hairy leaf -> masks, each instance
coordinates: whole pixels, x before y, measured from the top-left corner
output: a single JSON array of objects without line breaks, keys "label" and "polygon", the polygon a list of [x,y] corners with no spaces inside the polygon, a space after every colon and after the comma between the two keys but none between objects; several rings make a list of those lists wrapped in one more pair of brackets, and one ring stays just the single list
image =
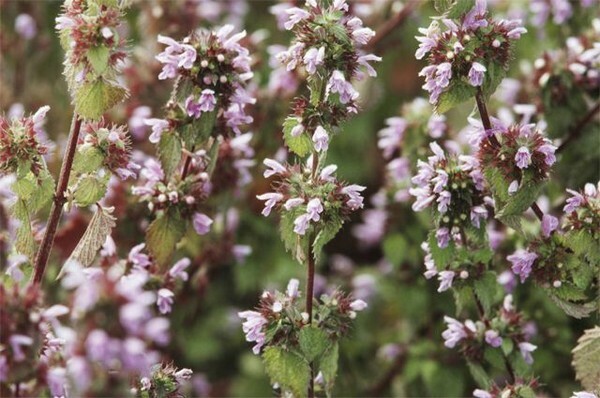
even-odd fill
[{"label": "hairy leaf", "polygon": [[324,246],[335,237],[342,227],[343,223],[342,218],[336,217],[321,225],[318,233],[314,241],[313,246],[313,251],[316,261],[320,258],[321,253]]},{"label": "hairy leaf", "polygon": [[[112,216],[114,208],[105,208],[100,205],[91,220],[84,234],[66,262],[75,261],[84,266],[88,266],[92,263],[96,256],[98,251],[102,246],[116,224],[116,218]],[[59,272],[58,279],[62,276],[64,268]]]},{"label": "hairy leaf", "polygon": [[158,156],[165,174],[167,176],[172,175],[181,161],[182,149],[181,141],[177,135],[172,133],[163,133],[161,136],[158,146]]},{"label": "hairy leaf", "polygon": [[300,330],[299,335],[299,342],[300,348],[305,358],[309,363],[320,357],[323,354],[330,344],[327,334],[321,329],[315,326],[307,325]]},{"label": "hairy leaf", "polygon": [[475,0],[456,0],[453,5],[448,11],[447,18],[452,19],[458,19],[468,12],[473,8],[475,4]]},{"label": "hairy leaf", "polygon": [[338,342],[336,341],[325,351],[318,362],[318,369],[322,372],[325,383],[325,390],[328,397],[331,397],[331,394],[337,373],[338,366],[339,348]]},{"label": "hairy leaf", "polygon": [[79,148],[74,157],[73,166],[72,170],[78,173],[91,173],[96,171],[102,166],[104,159],[102,152],[98,148],[90,146],[84,146]]},{"label": "hairy leaf", "polygon": [[105,177],[98,177],[94,175],[85,175],[80,177],[73,189],[73,193],[74,201],[78,206],[83,207],[91,205],[103,198],[106,193],[108,180],[111,176],[107,174]]},{"label": "hairy leaf", "polygon": [[104,46],[96,46],[90,48],[87,52],[87,58],[91,65],[93,70],[97,76],[101,76],[107,68],[109,63],[110,53],[109,49]]},{"label": "hairy leaf", "polygon": [[279,347],[267,347],[263,354],[263,360],[266,371],[270,378],[272,383],[278,383],[282,389],[291,392],[296,397],[301,397],[306,395],[310,378],[310,368],[308,363],[301,357],[297,354],[283,349]]},{"label": "hairy leaf", "polygon": [[169,210],[152,222],[147,231],[146,240],[148,251],[152,254],[154,258],[161,266],[167,263],[175,249],[176,244],[181,240],[185,233],[186,227],[186,223],[177,210]]},{"label": "hairy leaf", "polygon": [[78,88],[75,94],[74,103],[76,112],[85,118],[92,119],[98,119],[109,109],[116,104],[126,98],[128,94],[126,89],[118,85],[106,81],[100,78],[92,82],[85,83]]},{"label": "hairy leaf", "polygon": [[480,301],[483,307],[485,313],[488,314],[491,308],[498,291],[499,286],[497,282],[496,273],[489,271],[484,273],[481,277],[474,282],[474,290],[477,297]]},{"label": "hairy leaf", "polygon": [[549,293],[548,294],[552,301],[568,315],[577,319],[579,319],[587,317],[598,308],[598,303],[594,302],[590,302],[583,304],[579,304],[566,301],[560,298],[553,294]]},{"label": "hairy leaf", "polygon": [[576,373],[576,377],[582,384],[585,390],[591,391],[600,390],[600,326],[595,326],[594,328],[586,330],[583,335],[578,341],[578,345],[572,350],[573,356],[573,364]]},{"label": "hairy leaf", "polygon": [[475,96],[475,88],[464,82],[457,80],[451,83],[447,90],[441,94],[435,107],[436,113],[442,114],[457,106]]}]

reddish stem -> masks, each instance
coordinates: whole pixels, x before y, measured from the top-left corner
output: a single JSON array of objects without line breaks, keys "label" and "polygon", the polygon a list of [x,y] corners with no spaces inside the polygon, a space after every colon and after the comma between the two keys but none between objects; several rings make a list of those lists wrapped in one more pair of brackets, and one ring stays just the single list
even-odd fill
[{"label": "reddish stem", "polygon": [[49,218],[46,229],[36,256],[34,265],[35,271],[33,277],[33,283],[37,284],[41,283],[47,263],[54,241],[57,229],[62,213],[63,206],[66,201],[64,193],[66,191],[72,167],[82,122],[76,112],[73,117],[66,150],[59,177]]},{"label": "reddish stem", "polygon": [[[308,325],[312,325],[313,313],[313,302],[314,288],[315,266],[315,261],[312,247],[313,243],[312,239],[309,239],[309,244],[307,256],[307,271],[306,294],[306,311],[308,314]],[[308,398],[314,398],[314,371],[313,362],[310,365],[310,379],[308,389]]]}]

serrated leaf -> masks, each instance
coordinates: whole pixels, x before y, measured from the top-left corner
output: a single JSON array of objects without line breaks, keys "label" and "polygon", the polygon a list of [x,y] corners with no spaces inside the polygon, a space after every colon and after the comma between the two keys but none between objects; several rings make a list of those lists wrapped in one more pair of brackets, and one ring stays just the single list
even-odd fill
[{"label": "serrated leaf", "polygon": [[434,0],[434,7],[436,11],[440,14],[443,14],[447,12],[454,4],[455,0]]},{"label": "serrated leaf", "polygon": [[310,368],[308,363],[301,357],[297,354],[283,349],[279,347],[267,347],[262,356],[266,371],[270,378],[272,383],[278,383],[283,390],[291,392],[296,397],[302,397],[306,395],[308,388],[308,384],[310,380]]},{"label": "serrated leaf", "polygon": [[158,146],[158,156],[165,174],[168,176],[172,175],[177,168],[181,160],[182,150],[182,145],[178,136],[171,132],[162,134]]},{"label": "serrated leaf", "polygon": [[109,63],[110,53],[109,48],[102,46],[91,47],[86,53],[87,59],[91,65],[93,70],[97,76],[101,76],[107,68]]},{"label": "serrated leaf", "polygon": [[78,173],[91,173],[96,171],[102,166],[104,159],[102,152],[96,147],[88,146],[81,146],[76,153],[74,158],[72,170]]},{"label": "serrated leaf", "polygon": [[28,178],[21,178],[16,180],[11,186],[13,193],[23,200],[27,200],[35,190],[36,186],[35,182]]},{"label": "serrated leaf", "polygon": [[337,341],[332,343],[327,350],[323,354],[318,362],[318,369],[322,372],[324,380],[326,395],[331,398],[331,394],[337,374],[338,364],[339,350],[339,346]]},{"label": "serrated leaf", "polygon": [[330,344],[327,334],[321,329],[315,326],[307,325],[300,330],[299,335],[299,342],[300,348],[305,358],[309,363],[320,357],[323,354]]},{"label": "serrated leaf", "polygon": [[589,317],[591,313],[598,309],[598,303],[594,302],[590,302],[583,304],[578,304],[563,300],[555,295],[550,293],[548,294],[552,301],[568,315],[577,319]]},{"label": "serrated leaf", "polygon": [[600,243],[592,237],[589,233],[583,230],[577,231],[570,231],[561,236],[560,237],[560,242],[565,246],[569,248],[578,256],[586,259],[592,263],[592,265],[596,265],[600,263]]},{"label": "serrated leaf", "polygon": [[343,223],[342,218],[336,217],[332,219],[325,222],[319,226],[319,231],[314,241],[313,246],[313,251],[316,261],[320,258],[321,253],[324,246],[335,237],[342,227]]},{"label": "serrated leaf", "polygon": [[113,84],[102,79],[98,79],[92,82],[86,82],[77,88],[74,98],[75,111],[84,118],[91,119],[98,119],[110,108],[127,97],[128,93],[126,89],[120,86]]},{"label": "serrated leaf", "polygon": [[106,193],[107,188],[108,178],[104,177],[98,177],[94,175],[85,175],[80,177],[73,189],[73,193],[74,203],[81,207],[92,205],[102,199]]},{"label": "serrated leaf", "polygon": [[499,286],[497,282],[497,278],[495,273],[491,271],[487,271],[479,278],[475,281],[473,287],[476,295],[479,299],[483,307],[485,314],[489,313],[495,298],[498,291]]},{"label": "serrated leaf", "polygon": [[46,170],[39,173],[37,188],[35,192],[29,200],[28,205],[31,211],[34,213],[38,211],[47,205],[52,199],[54,194],[55,188],[55,184],[53,176]]},{"label": "serrated leaf", "polygon": [[284,122],[283,127],[284,140],[286,145],[289,149],[300,157],[304,157],[308,155],[311,151],[313,147],[312,141],[305,132],[296,137],[292,136],[291,132],[294,127],[299,123],[297,118],[291,116],[286,118]]},{"label": "serrated leaf", "polygon": [[[112,230],[116,225],[116,218],[112,216],[114,208],[104,208],[99,205],[84,234],[66,262],[76,261],[83,266],[89,266],[94,260],[98,252],[110,234]],[[64,268],[59,273],[57,278],[61,278]]]},{"label": "serrated leaf", "polygon": [[578,345],[572,350],[573,356],[573,360],[572,364],[575,369],[576,375],[576,379],[580,381],[585,390],[592,391],[600,390],[600,326],[595,326],[594,328],[586,330],[583,335],[578,341]]},{"label": "serrated leaf", "polygon": [[452,82],[448,88],[440,95],[435,107],[436,114],[443,114],[456,106],[472,98],[475,96],[476,89],[468,84],[461,81],[457,80]]},{"label": "serrated leaf", "polygon": [[218,107],[215,107],[215,110],[211,112],[202,112],[200,118],[195,120],[192,124],[196,131],[195,142],[195,146],[198,147],[205,143],[211,135],[213,131],[216,122],[217,114]]},{"label": "serrated leaf", "polygon": [[175,249],[176,245],[184,236],[186,228],[186,223],[177,210],[172,209],[167,211],[152,222],[147,231],[146,238],[147,248],[158,264],[163,265],[167,263]]},{"label": "serrated leaf", "polygon": [[563,282],[560,287],[556,288],[552,288],[552,294],[563,300],[570,301],[582,301],[587,299],[585,292],[581,289],[568,282]]},{"label": "serrated leaf", "polygon": [[506,76],[506,71],[503,66],[498,63],[492,63],[485,65],[487,69],[483,83],[482,88],[484,94],[488,97],[494,93],[499,85]]},{"label": "serrated leaf", "polygon": [[455,286],[452,290],[453,295],[455,300],[456,312],[458,315],[464,310],[466,306],[472,303],[474,299],[473,295],[474,293],[472,288],[468,287],[463,287]]},{"label": "serrated leaf", "polygon": [[[302,207],[296,207],[281,214],[280,225],[280,236],[287,251],[291,253],[294,258],[300,263],[303,264],[307,253],[308,243],[307,235],[302,236],[295,233],[294,231],[294,220],[304,211]],[[310,227],[306,234],[309,234],[312,227]]]}]

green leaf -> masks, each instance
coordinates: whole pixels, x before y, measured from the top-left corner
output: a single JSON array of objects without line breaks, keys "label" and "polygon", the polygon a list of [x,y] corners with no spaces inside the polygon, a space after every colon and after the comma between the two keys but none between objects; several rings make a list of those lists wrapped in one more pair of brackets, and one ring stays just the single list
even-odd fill
[{"label": "green leaf", "polygon": [[578,341],[578,345],[572,350],[573,356],[573,360],[572,364],[575,369],[576,375],[576,379],[580,381],[585,390],[590,391],[600,390],[600,326],[595,326],[594,328],[586,330],[583,335]]},{"label": "green leaf", "polygon": [[[92,263],[96,256],[98,251],[106,241],[112,230],[116,225],[116,218],[112,216],[114,208],[105,208],[100,205],[91,220],[84,234],[66,262],[75,261],[84,266],[88,266]],[[59,273],[57,278],[61,278],[64,268]]]},{"label": "green leaf", "polygon": [[551,289],[552,293],[562,300],[571,301],[579,301],[586,300],[587,297],[584,291],[572,284],[568,282],[563,282],[560,287]]},{"label": "green leaf", "polygon": [[434,7],[436,11],[440,14],[444,14],[445,13],[451,9],[455,2],[455,0],[434,0]]},{"label": "green leaf", "polygon": [[97,46],[95,47],[91,47],[87,52],[87,58],[92,67],[93,70],[97,76],[101,76],[107,68],[109,63],[110,53],[109,48],[102,46]]},{"label": "green leaf", "polygon": [[504,338],[502,341],[501,347],[502,351],[505,356],[509,356],[512,352],[514,348],[514,344],[512,339]]},{"label": "green leaf", "polygon": [[563,300],[555,295],[550,293],[548,294],[552,301],[568,315],[577,319],[579,319],[587,317],[598,308],[598,304],[595,302],[590,302],[583,304],[578,304]]},{"label": "green leaf", "polygon": [[307,325],[300,330],[299,335],[299,342],[300,348],[305,358],[309,363],[320,357],[330,345],[330,342],[326,333],[321,329],[315,326]]},{"label": "green leaf", "polygon": [[447,18],[452,19],[458,19],[468,12],[473,8],[475,4],[475,0],[457,0],[447,13]]},{"label": "green leaf", "polygon": [[158,156],[165,174],[167,176],[172,175],[177,168],[181,160],[182,150],[182,145],[179,137],[175,134],[170,132],[162,134],[158,146]]},{"label": "green leaf", "polygon": [[91,173],[97,171],[102,165],[104,161],[104,157],[102,153],[99,148],[90,146],[81,146],[76,153],[74,158],[72,170],[78,173]]},{"label": "green leaf", "polygon": [[127,97],[128,93],[126,89],[120,86],[108,82],[100,78],[92,82],[87,82],[81,85],[76,91],[74,100],[75,110],[78,114],[85,118],[92,119],[98,119],[110,108]]},{"label": "green leaf", "polygon": [[88,174],[80,177],[73,189],[73,196],[75,204],[81,207],[92,205],[102,199],[106,193],[108,180],[111,176],[107,174],[105,177],[96,177],[98,176]]},{"label": "green leaf", "polygon": [[312,142],[308,135],[304,132],[296,137],[292,136],[291,133],[292,129],[299,123],[298,118],[290,116],[285,119],[283,126],[284,140],[286,145],[289,149],[300,157],[304,157],[310,153],[313,147]]},{"label": "green leaf", "polygon": [[484,309],[485,314],[489,313],[493,303],[498,291],[499,286],[497,282],[496,274],[491,271],[487,271],[478,279],[474,283],[474,290],[482,305]]},{"label": "green leaf", "polygon": [[323,375],[326,393],[328,397],[331,397],[331,391],[332,391],[337,373],[338,366],[339,348],[338,342],[336,341],[327,349],[320,359],[318,363],[318,368],[322,373]]},{"label": "green leaf", "polygon": [[200,118],[194,121],[192,124],[195,130],[196,130],[195,145],[197,147],[205,143],[211,135],[214,129],[215,124],[217,115],[218,108],[215,106],[215,110],[211,112],[202,112]]},{"label": "green leaf", "polygon": [[16,234],[15,249],[17,252],[25,255],[32,259],[35,254],[35,241],[29,217],[28,216],[26,220],[22,220],[20,225],[17,230]]},{"label": "green leaf", "polygon": [[441,94],[435,106],[436,113],[443,114],[456,106],[472,98],[475,96],[475,88],[464,82],[457,80],[452,82],[448,88]]},{"label": "green leaf", "polygon": [[[32,178],[21,178],[17,180],[11,185],[11,189],[20,199],[24,200],[28,200],[34,191],[36,190],[36,186],[35,182],[30,179]],[[29,173],[28,177],[32,176],[34,174]]]},{"label": "green leaf", "polygon": [[429,234],[428,240],[430,251],[436,267],[439,271],[445,269],[448,264],[450,264],[456,253],[456,248],[453,242],[450,242],[447,247],[443,248],[439,248],[435,235],[435,231],[431,231]]},{"label": "green leaf", "polygon": [[308,363],[301,357],[297,354],[283,349],[279,347],[267,347],[262,356],[266,371],[270,378],[272,383],[278,383],[282,389],[290,392],[296,397],[302,397],[306,395],[310,378],[310,368]]},{"label": "green leaf", "polygon": [[307,231],[307,235],[301,236],[294,232],[294,221],[305,209],[301,206],[294,208],[290,211],[283,212],[281,215],[280,224],[280,236],[287,251],[291,253],[294,258],[300,263],[303,264],[306,256],[308,245],[308,241],[306,237],[311,231],[312,227]]},{"label": "green leaf", "polygon": [[147,230],[146,241],[148,250],[159,265],[166,265],[175,249],[176,245],[184,236],[186,228],[186,223],[181,217],[178,211],[174,209],[170,209],[153,221]]},{"label": "green leaf", "polygon": [[518,388],[517,392],[517,396],[520,398],[536,398],[537,396],[534,391],[530,386],[522,386]]},{"label": "green leaf", "polygon": [[484,66],[486,66],[487,70],[485,73],[485,78],[482,87],[483,93],[487,96],[492,95],[496,90],[498,86],[506,76],[506,71],[503,66],[498,63],[493,62]]},{"label": "green leaf", "polygon": [[320,258],[321,253],[324,246],[326,244],[334,238],[340,230],[343,224],[343,220],[337,216],[332,219],[319,226],[319,231],[314,241],[313,246],[313,251],[316,261]]},{"label": "green leaf", "polygon": [[490,387],[492,382],[490,378],[486,372],[481,365],[481,364],[470,361],[467,361],[468,368],[473,378],[479,387],[486,390]]},{"label": "green leaf", "polygon": [[386,237],[383,243],[383,252],[385,257],[392,265],[396,266],[400,266],[406,257],[408,246],[406,239],[403,234],[399,233],[395,233]]},{"label": "green leaf", "polygon": [[524,171],[524,175],[519,187],[518,191],[508,198],[507,202],[500,208],[496,216],[501,220],[505,217],[510,216],[519,216],[530,207],[537,198],[543,185],[542,183],[533,181],[531,172]]}]

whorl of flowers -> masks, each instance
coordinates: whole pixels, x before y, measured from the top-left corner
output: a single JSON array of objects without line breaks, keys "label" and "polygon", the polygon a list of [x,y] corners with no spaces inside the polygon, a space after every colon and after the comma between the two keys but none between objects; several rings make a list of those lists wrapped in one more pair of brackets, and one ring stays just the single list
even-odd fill
[{"label": "whorl of flowers", "polygon": [[0,116],[0,175],[5,175],[11,173],[15,173],[22,167],[28,168],[33,174],[37,176],[41,169],[45,169],[43,156],[47,153],[48,149],[47,145],[43,143],[40,136],[43,132],[42,127],[45,121],[45,116],[51,107],[45,105],[34,114],[28,117],[16,118],[9,118],[4,115]]},{"label": "whorl of flowers", "polygon": [[412,207],[414,211],[421,211],[428,207],[433,206],[438,225],[437,238],[439,248],[446,247],[450,241],[453,228],[462,228],[466,226],[481,227],[481,222],[486,220],[488,215],[482,192],[484,188],[482,176],[477,159],[471,156],[462,155],[458,157],[454,156],[447,156],[437,143],[433,142],[429,145],[435,156],[429,157],[427,162],[419,160],[418,165],[418,174],[411,179],[415,187],[410,189],[409,193],[417,198]]},{"label": "whorl of flowers", "polygon": [[577,37],[569,37],[566,41],[566,50],[546,52],[534,62],[535,71],[534,76],[534,84],[549,91],[553,103],[562,103],[566,101],[571,89],[570,85],[575,85],[591,95],[597,97],[597,93],[600,86],[600,27],[591,32]]},{"label": "whorl of flowers", "polygon": [[[306,326],[309,320],[308,313],[298,310],[298,298],[302,296],[298,288],[300,282],[296,279],[290,279],[285,293],[265,291],[262,295],[256,311],[247,311],[239,312],[238,316],[246,321],[242,325],[247,341],[257,343],[253,348],[253,352],[258,355],[264,345],[282,345],[292,349],[298,346],[298,334],[302,328]],[[315,314],[313,322],[326,332],[329,338],[338,338],[346,334],[350,326],[350,321],[356,317],[356,313],[365,309],[367,305],[363,300],[355,299],[337,290],[331,294],[322,296],[318,306],[314,310]]]},{"label": "whorl of flowers", "polygon": [[532,336],[527,323],[522,314],[515,310],[511,295],[507,295],[504,299],[502,307],[489,319],[475,321],[469,320],[462,322],[448,316],[443,317],[447,327],[442,334],[446,348],[459,347],[466,357],[475,360],[480,360],[486,349],[496,349],[500,350],[504,340],[510,340],[513,346],[517,347],[524,361],[529,364],[533,363],[533,358],[531,354],[537,347],[529,342]]},{"label": "whorl of flowers", "polygon": [[255,99],[248,93],[246,85],[253,75],[250,69],[250,60],[249,51],[238,42],[246,36],[245,31],[232,35],[234,26],[226,25],[215,31],[200,30],[192,33],[180,42],[168,37],[159,35],[158,41],[167,46],[156,58],[163,66],[158,79],[177,79],[178,103],[168,106],[170,112],[166,121],[149,120],[153,127],[151,142],[158,142],[162,131],[186,122],[186,119],[200,119],[203,115],[214,114],[221,134],[227,135],[227,127],[236,133],[240,134],[240,126],[252,122],[252,118],[244,112],[246,105],[255,103]]},{"label": "whorl of flowers", "polygon": [[152,158],[146,161],[140,175],[143,186],[137,186],[132,189],[133,194],[139,196],[141,201],[148,202],[149,210],[155,212],[167,212],[174,209],[185,218],[193,218],[196,231],[201,234],[207,233],[212,220],[200,212],[201,206],[212,190],[208,174],[204,171],[208,164],[208,160],[204,151],[194,154],[190,166],[193,171],[184,179],[178,178],[168,179],[165,174],[159,162]]},{"label": "whorl of flowers", "polygon": [[316,109],[314,104],[303,98],[296,99],[295,114],[298,118],[297,135],[313,131],[325,121],[329,124],[335,126],[350,112],[356,112],[356,101],[359,95],[352,85],[350,80],[364,76],[360,68],[364,68],[369,76],[377,76],[369,62],[382,60],[373,54],[361,54],[358,49],[366,44],[376,33],[364,26],[360,18],[348,14],[348,6],[344,0],[336,0],[328,7],[319,6],[316,1],[309,1],[304,8],[294,7],[287,9],[288,18],[284,28],[294,31],[296,38],[290,47],[276,56],[284,64],[289,72],[302,66],[310,79],[317,76],[325,81],[320,92],[312,95],[324,95],[325,101],[319,104],[322,108]]},{"label": "whorl of flowers", "polygon": [[109,126],[102,121],[86,123],[82,129],[83,134],[83,138],[78,150],[85,159],[84,161],[89,161],[90,157],[97,155],[101,156],[103,166],[123,179],[136,176],[136,171],[140,168],[137,164],[131,160],[131,140],[125,126]]},{"label": "whorl of flowers", "polygon": [[274,175],[278,177],[272,184],[273,191],[258,196],[258,199],[265,201],[265,206],[262,212],[263,216],[268,216],[273,209],[290,214],[293,218],[294,232],[299,235],[305,235],[308,230],[318,230],[320,226],[328,222],[347,218],[351,212],[363,207],[363,198],[360,193],[366,188],[358,185],[347,185],[337,180],[334,174],[337,169],[336,165],[325,166],[318,175],[313,178],[313,158],[311,157],[304,169],[299,165],[283,165],[272,159],[265,159],[264,163],[268,168],[263,175],[267,178]]},{"label": "whorl of flowers", "polygon": [[[498,125],[492,133],[496,133],[501,146],[491,145],[484,143],[479,147],[478,158],[480,163],[489,167],[493,166],[501,171],[502,175],[510,184],[508,190],[508,194],[515,194],[523,184],[531,181],[538,182],[547,180],[551,166],[556,162],[555,152],[556,148],[532,123],[507,127]],[[488,132],[482,135],[487,136]]]},{"label": "whorl of flowers", "polygon": [[572,230],[577,231],[584,230],[590,233],[595,239],[599,238],[600,230],[600,182],[596,185],[590,183],[586,184],[583,191],[579,192],[569,189],[566,191],[571,195],[567,199],[563,210],[566,215],[564,226],[566,231]]},{"label": "whorl of flowers", "polygon": [[62,14],[56,18],[56,28],[59,32],[62,46],[66,52],[65,67],[65,75],[72,95],[74,99],[76,111],[86,118],[98,118],[109,108],[123,98],[128,93],[117,81],[119,69],[126,56],[124,48],[125,40],[119,34],[123,13],[116,0],[105,1],[99,0],[72,0],[65,3]]},{"label": "whorl of flowers", "polygon": [[419,74],[425,77],[425,85],[422,87],[430,93],[430,103],[438,105],[442,94],[459,86],[463,88],[483,87],[485,92],[499,83],[494,75],[499,70],[507,68],[511,53],[512,41],[519,39],[521,34],[527,33],[520,20],[505,20],[495,21],[488,14],[486,0],[477,0],[473,9],[458,18],[442,18],[441,22],[445,28],[435,19],[427,29],[418,29],[424,35],[415,38],[420,42],[415,58],[421,59],[427,56],[428,65],[423,68]]}]

